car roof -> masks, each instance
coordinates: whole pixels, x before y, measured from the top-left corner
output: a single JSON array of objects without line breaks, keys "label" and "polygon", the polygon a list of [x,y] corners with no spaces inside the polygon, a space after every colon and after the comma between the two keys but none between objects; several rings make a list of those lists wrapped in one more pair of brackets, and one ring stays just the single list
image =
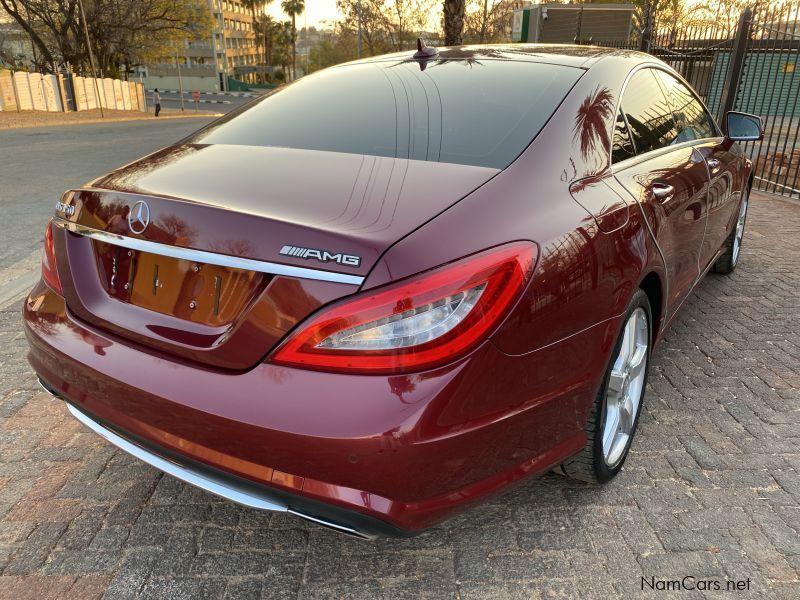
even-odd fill
[{"label": "car roof", "polygon": [[[431,58],[431,62],[447,60],[459,61],[468,60],[506,60],[524,62],[555,64],[587,69],[602,58],[615,55],[629,57],[633,54],[640,54],[629,51],[621,52],[617,49],[586,45],[513,43],[503,44],[469,45],[442,47],[437,48],[438,54]],[[404,60],[413,60],[414,49],[401,52],[382,55],[345,63],[347,65]],[[642,53],[643,58],[648,57]]]}]

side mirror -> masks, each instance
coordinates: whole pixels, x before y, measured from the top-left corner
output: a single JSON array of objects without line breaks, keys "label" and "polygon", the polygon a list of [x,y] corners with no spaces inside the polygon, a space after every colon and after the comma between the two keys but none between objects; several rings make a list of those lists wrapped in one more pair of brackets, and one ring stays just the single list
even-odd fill
[{"label": "side mirror", "polygon": [[746,113],[734,111],[730,111],[726,113],[726,124],[727,138],[734,141],[758,141],[763,139],[764,135],[764,129],[762,119],[758,116]]}]

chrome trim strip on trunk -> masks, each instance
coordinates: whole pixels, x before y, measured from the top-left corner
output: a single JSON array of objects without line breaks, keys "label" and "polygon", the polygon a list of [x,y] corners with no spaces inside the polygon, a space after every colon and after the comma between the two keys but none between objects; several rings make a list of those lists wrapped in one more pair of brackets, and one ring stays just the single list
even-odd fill
[{"label": "chrome trim strip on trunk", "polygon": [[192,249],[173,246],[98,230],[87,226],[67,221],[59,217],[52,217],[53,224],[63,229],[82,236],[134,250],[202,263],[253,271],[275,275],[359,285],[363,283],[364,277],[263,261]]}]

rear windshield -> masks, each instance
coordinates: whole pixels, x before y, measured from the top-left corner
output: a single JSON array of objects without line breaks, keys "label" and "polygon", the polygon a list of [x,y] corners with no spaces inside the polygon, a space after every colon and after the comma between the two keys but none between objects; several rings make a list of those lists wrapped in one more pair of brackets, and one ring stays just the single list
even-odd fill
[{"label": "rear windshield", "polygon": [[556,65],[493,60],[449,61],[428,64],[424,72],[416,61],[364,63],[332,68],[304,78],[256,103],[253,107],[199,133],[191,143],[269,146],[350,153],[472,165],[502,169],[509,165],[535,137],[583,72],[576,68]]}]

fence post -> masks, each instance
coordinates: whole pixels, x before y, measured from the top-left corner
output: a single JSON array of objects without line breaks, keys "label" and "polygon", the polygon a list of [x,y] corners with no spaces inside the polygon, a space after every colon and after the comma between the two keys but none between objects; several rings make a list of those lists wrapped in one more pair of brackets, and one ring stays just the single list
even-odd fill
[{"label": "fence post", "polygon": [[727,112],[734,109],[744,67],[747,46],[749,41],[752,12],[751,8],[746,8],[741,13],[732,47],[730,63],[721,96],[718,114],[718,121],[721,125],[725,133],[727,133],[727,126],[725,116]]},{"label": "fence post", "polygon": [[650,40],[652,29],[652,2],[648,1],[646,5],[644,18],[645,22],[641,34],[639,47],[639,51],[644,52],[649,52],[650,46]]},{"label": "fence post", "polygon": [[583,13],[583,6],[580,6],[578,13],[577,22],[576,33],[574,41],[575,44],[582,44],[582,39],[581,35],[582,31],[582,23],[584,14]]},{"label": "fence post", "polygon": [[20,99],[16,83],[14,76],[15,71],[11,71],[12,88],[16,103],[17,112],[21,112]]},{"label": "fence post", "polygon": [[68,89],[69,81],[64,77],[62,73],[58,72],[56,76],[57,80],[58,92],[60,96],[62,105],[62,112],[70,112],[70,105],[74,105]]}]

